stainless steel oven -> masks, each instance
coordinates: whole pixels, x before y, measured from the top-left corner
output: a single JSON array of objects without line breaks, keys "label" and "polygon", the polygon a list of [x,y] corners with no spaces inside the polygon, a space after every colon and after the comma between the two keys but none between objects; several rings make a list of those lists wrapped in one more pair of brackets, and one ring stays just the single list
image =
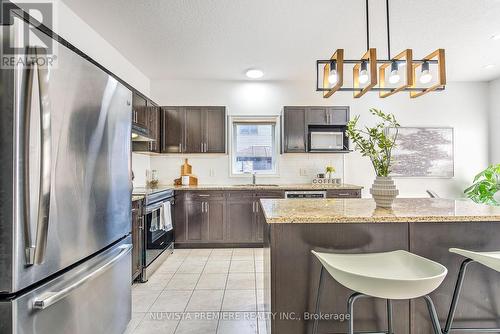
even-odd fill
[{"label": "stainless steel oven", "polygon": [[[161,259],[172,252],[173,248],[174,234],[173,228],[168,228],[165,215],[170,215],[170,220],[173,225],[174,197],[174,192],[170,188],[147,196],[144,213],[144,242],[143,261],[142,282],[147,281],[149,277],[163,261]],[[165,210],[165,202],[170,208],[170,210]]]}]

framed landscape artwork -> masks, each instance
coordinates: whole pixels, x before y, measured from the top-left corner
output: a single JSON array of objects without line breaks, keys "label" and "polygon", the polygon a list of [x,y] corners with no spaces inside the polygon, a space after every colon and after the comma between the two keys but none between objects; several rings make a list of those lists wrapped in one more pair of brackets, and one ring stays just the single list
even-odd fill
[{"label": "framed landscape artwork", "polygon": [[[453,128],[449,127],[399,127],[398,134],[395,147],[392,152],[392,163],[390,176],[397,177],[419,177],[442,178],[452,178],[454,175],[454,142]],[[392,135],[397,130],[391,127],[388,132]]]}]

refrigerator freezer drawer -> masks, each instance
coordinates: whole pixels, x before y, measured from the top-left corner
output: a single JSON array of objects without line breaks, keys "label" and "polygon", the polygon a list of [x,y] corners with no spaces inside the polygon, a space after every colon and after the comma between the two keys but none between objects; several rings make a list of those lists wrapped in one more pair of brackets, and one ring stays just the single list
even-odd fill
[{"label": "refrigerator freezer drawer", "polygon": [[123,333],[131,317],[131,279],[129,274],[131,265],[131,246],[129,236],[124,241],[57,278],[24,295],[10,301],[0,302],[0,333],[25,334],[93,334],[97,333],[116,334]]}]

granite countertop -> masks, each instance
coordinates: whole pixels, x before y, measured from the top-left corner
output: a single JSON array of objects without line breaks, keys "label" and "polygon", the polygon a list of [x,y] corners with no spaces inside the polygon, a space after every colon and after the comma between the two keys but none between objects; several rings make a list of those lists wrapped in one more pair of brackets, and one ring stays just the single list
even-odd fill
[{"label": "granite countertop", "polygon": [[430,198],[397,198],[392,209],[377,209],[373,199],[260,199],[267,223],[335,223],[398,222],[468,222],[473,221],[500,222],[500,207],[496,207],[478,204],[467,200],[454,200]]},{"label": "granite countertop", "polygon": [[219,184],[209,185],[201,184],[203,185],[189,186],[180,186],[170,185],[173,189],[181,191],[198,190],[274,190],[337,190],[359,190],[363,188],[362,186],[353,185],[349,184],[338,184],[334,185],[324,184],[314,184],[258,184],[254,185],[250,184],[232,185],[223,185]]},{"label": "granite countertop", "polygon": [[136,201],[143,200],[145,196],[143,195],[132,195],[132,202]]},{"label": "granite countertop", "polygon": [[134,187],[132,193],[134,195],[144,195],[142,196],[148,195],[165,190],[172,189],[175,187],[172,185],[158,185],[160,186],[154,188],[144,187]]}]

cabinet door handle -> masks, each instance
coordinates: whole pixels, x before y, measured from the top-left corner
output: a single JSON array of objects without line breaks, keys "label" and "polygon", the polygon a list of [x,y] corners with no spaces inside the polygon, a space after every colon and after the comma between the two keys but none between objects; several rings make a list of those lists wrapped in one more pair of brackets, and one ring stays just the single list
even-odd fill
[{"label": "cabinet door handle", "polygon": [[255,202],[252,202],[252,212],[255,213]]},{"label": "cabinet door handle", "polygon": [[205,212],[208,213],[209,211],[209,203],[207,202],[205,202]]},{"label": "cabinet door handle", "polygon": [[202,141],[200,145],[201,147],[201,152],[204,152],[204,145]]},{"label": "cabinet door handle", "polygon": [[210,195],[208,194],[198,194],[199,197],[210,197]]},{"label": "cabinet door handle", "polygon": [[179,143],[179,151],[181,154],[182,150],[182,143]]}]

